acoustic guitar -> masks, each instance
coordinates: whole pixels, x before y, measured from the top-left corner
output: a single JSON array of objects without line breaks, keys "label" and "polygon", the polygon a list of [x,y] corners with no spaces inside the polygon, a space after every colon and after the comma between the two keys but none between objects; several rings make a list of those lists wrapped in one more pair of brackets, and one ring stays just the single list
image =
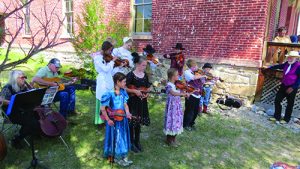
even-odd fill
[{"label": "acoustic guitar", "polygon": [[[70,84],[70,82],[64,83],[62,83],[62,79],[57,77],[52,77],[54,78],[41,78],[45,81],[49,82],[53,82],[57,83],[59,87],[58,90],[59,91],[61,91],[65,89],[65,86],[70,85],[76,82],[77,80],[75,77],[71,82]],[[41,85],[37,83],[35,83],[34,86],[36,88],[46,88],[50,86],[45,85]]]}]

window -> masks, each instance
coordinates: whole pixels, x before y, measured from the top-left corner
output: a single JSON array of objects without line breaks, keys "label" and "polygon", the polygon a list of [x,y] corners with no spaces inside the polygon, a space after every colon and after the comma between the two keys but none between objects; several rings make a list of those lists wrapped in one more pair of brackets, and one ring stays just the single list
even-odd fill
[{"label": "window", "polygon": [[[31,35],[30,24],[30,4],[26,6],[25,5],[24,11],[25,9],[24,15],[25,13],[25,35]],[[24,3],[27,3],[28,1],[29,0],[25,0]]]},{"label": "window", "polygon": [[149,33],[151,32],[152,24],[152,0],[135,0],[134,7],[135,12],[134,25],[134,32],[138,34],[139,33]]},{"label": "window", "polygon": [[65,25],[67,33],[71,35],[74,33],[74,27],[73,12],[73,0],[64,0],[64,7],[65,21]]}]

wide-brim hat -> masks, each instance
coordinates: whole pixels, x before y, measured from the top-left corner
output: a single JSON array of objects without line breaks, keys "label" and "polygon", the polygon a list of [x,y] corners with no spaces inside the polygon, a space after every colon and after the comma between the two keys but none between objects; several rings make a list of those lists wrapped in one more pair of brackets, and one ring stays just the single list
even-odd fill
[{"label": "wide-brim hat", "polygon": [[173,49],[185,50],[185,47],[184,49],[182,43],[176,43],[176,46],[172,48],[175,48]]},{"label": "wide-brim hat", "polygon": [[287,52],[289,53],[284,56],[288,57],[296,57],[300,58],[299,52],[297,51],[289,51],[291,52]]},{"label": "wide-brim hat", "polygon": [[207,68],[211,68],[212,69],[213,68],[211,64],[209,63],[205,63],[203,67],[202,68],[202,69]]},{"label": "wide-brim hat", "polygon": [[145,47],[147,48],[143,48],[144,51],[150,54],[152,54],[156,52],[154,48],[149,44]]},{"label": "wide-brim hat", "polygon": [[53,64],[56,65],[54,66],[58,68],[62,67],[59,59],[55,58],[52,58],[49,62],[49,64]]}]

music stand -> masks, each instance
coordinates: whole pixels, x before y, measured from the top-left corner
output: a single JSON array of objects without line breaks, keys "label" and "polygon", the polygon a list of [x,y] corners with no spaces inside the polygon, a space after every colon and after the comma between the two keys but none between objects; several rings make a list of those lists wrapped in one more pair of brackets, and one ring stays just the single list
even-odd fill
[{"label": "music stand", "polygon": [[[35,107],[40,105],[43,99],[45,93],[47,89],[45,88],[43,89],[39,89],[31,90],[24,92],[19,93],[12,96],[7,110],[6,113],[8,115],[15,113],[25,112],[32,111]],[[32,155],[32,160],[30,166],[27,168],[35,168],[39,165],[43,168],[47,168],[43,166],[42,167],[39,163],[38,165],[38,160],[35,155],[34,148],[34,146],[33,135],[31,135],[30,139],[31,145],[30,143]]]}]

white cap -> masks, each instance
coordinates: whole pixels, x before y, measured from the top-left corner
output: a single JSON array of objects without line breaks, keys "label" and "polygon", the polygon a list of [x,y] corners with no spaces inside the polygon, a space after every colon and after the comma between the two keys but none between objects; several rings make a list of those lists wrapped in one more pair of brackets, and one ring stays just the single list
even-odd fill
[{"label": "white cap", "polygon": [[123,44],[124,44],[130,40],[132,40],[132,38],[130,37],[124,37],[123,40]]},{"label": "white cap", "polygon": [[287,58],[289,56],[296,57],[300,57],[299,52],[297,51],[290,51],[287,55],[286,53]]}]

